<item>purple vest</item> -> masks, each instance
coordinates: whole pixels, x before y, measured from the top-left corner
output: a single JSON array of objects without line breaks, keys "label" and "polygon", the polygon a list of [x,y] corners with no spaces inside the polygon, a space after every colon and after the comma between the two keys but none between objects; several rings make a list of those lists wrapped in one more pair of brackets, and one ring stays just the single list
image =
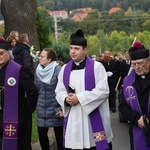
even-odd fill
[{"label": "purple vest", "polygon": [[[109,148],[107,140],[104,129],[100,113],[98,108],[94,110],[89,116],[93,132],[93,137],[94,137],[97,150],[107,149]],[[89,90],[90,92],[94,87],[95,89],[95,85],[94,68],[94,60],[88,57],[86,57],[85,75],[85,90]],[[73,61],[71,60],[72,61],[68,62],[64,70],[63,78],[64,84],[66,88],[67,92],[68,90],[68,88],[70,76]],[[68,112],[68,116],[64,118],[64,132],[65,132],[67,125],[67,123],[69,114]]]},{"label": "purple vest", "polygon": [[4,101],[3,118],[3,137],[2,144],[3,150],[17,150],[18,140],[17,141],[18,137],[18,85],[20,70],[20,65],[12,61],[10,61],[7,66],[6,71],[4,87]]},{"label": "purple vest", "polygon": [[[129,74],[130,75],[125,77],[123,83],[123,87],[124,97],[128,105],[135,111],[142,115],[143,115],[141,109],[139,105],[139,103],[135,87],[131,85],[134,83],[135,79],[135,72],[133,69],[132,72]],[[150,150],[150,147],[147,146],[146,143],[145,137],[141,128],[137,126],[133,126],[133,138],[134,146],[136,150]],[[150,115],[150,96],[149,94],[148,107],[148,112]]]}]

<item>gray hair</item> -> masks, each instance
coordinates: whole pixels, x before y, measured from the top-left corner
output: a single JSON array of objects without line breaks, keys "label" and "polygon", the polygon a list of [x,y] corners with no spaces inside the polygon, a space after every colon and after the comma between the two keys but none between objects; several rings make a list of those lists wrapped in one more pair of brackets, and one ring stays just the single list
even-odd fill
[{"label": "gray hair", "polygon": [[28,35],[25,33],[21,33],[23,34],[20,34],[19,38],[19,42],[23,43],[27,41],[25,40],[28,40]]}]

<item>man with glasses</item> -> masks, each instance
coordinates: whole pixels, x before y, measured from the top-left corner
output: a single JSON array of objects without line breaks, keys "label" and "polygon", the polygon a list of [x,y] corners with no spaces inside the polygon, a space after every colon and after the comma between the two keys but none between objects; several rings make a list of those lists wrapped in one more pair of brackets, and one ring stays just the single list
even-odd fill
[{"label": "man with glasses", "polygon": [[130,54],[132,66],[133,68],[130,74],[124,78],[123,85],[123,97],[121,102],[119,106],[119,109],[123,116],[129,121],[130,127],[130,142],[131,150],[150,150],[150,148],[148,145],[147,139],[143,132],[143,128],[145,128],[145,124],[144,120],[145,116],[147,116],[145,120],[147,124],[149,124],[150,118],[150,61],[149,50],[146,49],[141,46],[141,48],[130,48],[129,52]]},{"label": "man with glasses", "polygon": [[31,142],[30,144],[31,134],[30,117],[36,107],[38,92],[33,80],[29,78],[29,76],[25,73],[20,65],[11,60],[9,60],[9,56],[10,54],[8,50],[8,45],[6,44],[0,44],[0,149],[7,150],[31,150]]}]

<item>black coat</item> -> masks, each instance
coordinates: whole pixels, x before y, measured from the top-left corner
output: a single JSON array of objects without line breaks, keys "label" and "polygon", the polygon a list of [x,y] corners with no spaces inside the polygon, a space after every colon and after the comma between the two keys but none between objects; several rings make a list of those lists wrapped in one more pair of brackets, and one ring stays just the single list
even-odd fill
[{"label": "black coat", "polygon": [[122,60],[122,61],[118,63],[119,67],[119,77],[121,77],[121,81],[120,82],[119,87],[122,85],[124,77],[128,74],[131,64],[131,62],[130,60],[130,64],[127,64],[125,60]]},{"label": "black coat", "polygon": [[116,61],[112,59],[111,59],[109,63],[108,63],[103,60],[101,62],[103,65],[107,73],[109,71],[113,73],[114,74],[110,77],[108,77],[108,82],[111,87],[111,85],[115,86],[117,82],[118,78],[118,65]]},{"label": "black coat", "polygon": [[13,50],[14,60],[16,62],[19,64],[25,69],[26,73],[28,73],[31,78],[34,79],[34,73],[33,60],[32,56],[30,54],[30,47],[28,45],[21,43],[17,43],[17,44],[14,48]]},{"label": "black coat", "polygon": [[119,63],[119,73],[122,78],[123,78],[127,75],[131,65],[131,61],[130,60],[130,64],[127,64],[125,60],[124,60],[120,62]]},{"label": "black coat", "polygon": [[[19,81],[18,101],[18,121],[19,125],[18,130],[18,150],[25,150],[30,149],[30,143],[32,123],[31,122],[31,116],[34,111],[36,107],[37,101],[38,91],[35,85],[33,80],[28,76],[22,68],[21,68],[20,72]],[[7,64],[1,69],[0,70],[0,86],[4,86],[5,74],[6,69],[8,64]],[[1,144],[2,136],[2,132],[3,114],[3,110],[4,109],[0,110],[0,149],[1,150],[2,142]],[[4,100],[4,91],[2,91],[1,94],[1,103],[3,109]]]}]

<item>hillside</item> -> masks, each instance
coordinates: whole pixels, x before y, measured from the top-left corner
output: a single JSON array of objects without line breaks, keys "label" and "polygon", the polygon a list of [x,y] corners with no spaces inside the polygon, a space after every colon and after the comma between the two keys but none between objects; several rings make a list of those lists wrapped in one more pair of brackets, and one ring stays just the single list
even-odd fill
[{"label": "hillside", "polygon": [[64,9],[68,11],[78,8],[88,7],[92,7],[92,9],[98,9],[100,11],[107,11],[111,9],[113,7],[119,7],[123,9],[125,12],[130,6],[134,11],[139,10],[144,10],[146,13],[150,8],[149,9],[150,4],[150,0],[136,0],[136,3],[135,0],[38,0],[38,4],[39,6],[43,6],[47,9],[50,10],[60,10]]}]

